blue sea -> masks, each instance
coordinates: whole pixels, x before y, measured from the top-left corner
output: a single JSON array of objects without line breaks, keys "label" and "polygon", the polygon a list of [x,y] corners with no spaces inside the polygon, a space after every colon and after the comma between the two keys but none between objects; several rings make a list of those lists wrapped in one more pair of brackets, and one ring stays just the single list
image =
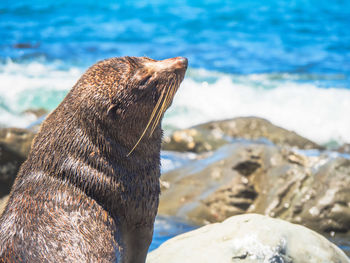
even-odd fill
[{"label": "blue sea", "polygon": [[189,58],[189,70],[172,106],[166,114],[163,124],[166,133],[207,121],[243,116],[257,116],[265,118],[280,126],[294,131],[321,144],[335,144],[350,143],[350,0],[238,0],[234,1],[196,0],[115,1],[69,0],[1,0],[0,8],[0,127],[28,127],[36,118],[23,112],[29,109],[43,108],[49,111],[56,107],[86,68],[101,59],[117,56],[146,56],[156,59],[183,56]]}]

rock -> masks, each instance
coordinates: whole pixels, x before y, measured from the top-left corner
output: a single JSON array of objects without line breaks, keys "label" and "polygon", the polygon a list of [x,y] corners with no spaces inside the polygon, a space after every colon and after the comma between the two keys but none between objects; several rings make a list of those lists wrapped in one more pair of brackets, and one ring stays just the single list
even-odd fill
[{"label": "rock", "polygon": [[161,263],[165,262],[170,263],[199,263],[211,262],[230,263],[234,262],[245,263],[275,263],[279,262],[290,263],[349,263],[350,261],[340,249],[319,234],[302,226],[256,214],[245,214],[247,215],[234,216],[226,220],[222,223],[208,225],[193,231],[180,235],[165,242],[157,249],[149,254],[146,263]]},{"label": "rock", "polygon": [[31,131],[26,129],[16,128],[4,128],[0,129],[0,143],[1,143],[5,144],[8,148],[20,155],[24,158],[26,158],[30,150],[32,141],[35,135],[35,133]]},{"label": "rock", "polygon": [[266,139],[279,146],[285,146],[296,147],[300,149],[322,149],[324,148],[307,139],[302,137],[294,132],[279,127],[264,119],[255,117],[242,117],[227,120],[210,122],[187,129],[176,131],[169,137],[164,139],[163,148],[164,150],[185,151],[200,153],[207,151],[215,150],[224,145],[231,142],[236,138],[241,138],[249,140],[255,140]]},{"label": "rock", "polygon": [[217,149],[222,146],[230,142],[231,138],[225,138],[223,134],[216,134],[211,132],[207,130],[201,130],[194,127],[194,128],[187,129],[176,131],[169,137],[165,138],[162,146],[164,150],[168,150],[182,152],[187,152],[185,151],[191,152],[200,153]]},{"label": "rock", "polygon": [[309,157],[285,147],[277,147],[273,145],[236,143],[230,145],[226,145],[207,157],[162,175],[161,180],[167,183],[167,188],[163,187],[160,199],[159,214],[174,215],[198,225],[222,221],[231,216],[246,213],[257,213],[279,218],[304,225],[320,232],[348,232],[350,228],[350,160],[339,157],[333,158],[323,155]]},{"label": "rock", "polygon": [[31,108],[26,110],[22,113],[26,114],[30,114],[32,115],[37,119],[38,119],[43,116],[48,114],[49,113],[46,109],[42,108],[33,109]]},{"label": "rock", "polygon": [[23,162],[25,160],[21,154],[19,154],[12,150],[7,147],[4,143],[0,142],[0,198],[8,194],[10,191],[12,185],[18,172],[20,166]]},{"label": "rock", "polygon": [[13,45],[13,48],[20,49],[27,49],[38,48],[40,45],[40,43],[34,43],[36,44],[28,43],[17,43]]},{"label": "rock", "polygon": [[35,134],[38,132],[42,123],[45,119],[49,113],[46,109],[40,108],[36,109],[28,109],[22,113],[28,116],[26,117],[32,119],[32,121],[28,127],[27,125],[27,130]]},{"label": "rock", "polygon": [[26,158],[29,152],[31,145],[31,143],[34,137],[34,133],[24,129],[12,128],[5,128],[0,130],[0,197],[8,194],[18,172],[20,166]]},{"label": "rock", "polygon": [[3,212],[7,203],[9,196],[10,195],[6,195],[5,197],[0,198],[0,217],[2,213]]},{"label": "rock", "polygon": [[[255,202],[259,191],[254,184],[253,179],[265,169],[262,159],[269,158],[274,153],[278,151],[276,147],[272,146],[253,144],[246,144],[234,143],[236,144],[226,145],[207,157],[191,163],[181,168],[162,175],[162,181],[168,182],[168,189],[163,189],[160,197],[159,214],[174,215],[199,225],[221,221],[233,215],[245,213]],[[269,155],[264,158],[263,155]]]},{"label": "rock", "polygon": [[337,151],[343,153],[350,154],[350,144],[344,144],[340,147],[339,147]]}]

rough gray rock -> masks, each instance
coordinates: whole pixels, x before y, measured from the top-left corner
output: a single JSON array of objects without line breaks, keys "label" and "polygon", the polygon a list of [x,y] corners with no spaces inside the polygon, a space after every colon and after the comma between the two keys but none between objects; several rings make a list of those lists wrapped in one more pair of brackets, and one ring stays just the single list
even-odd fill
[{"label": "rough gray rock", "polygon": [[208,225],[201,228],[178,236],[164,243],[157,249],[149,254],[147,258],[147,263],[161,263],[165,262],[170,263],[203,263],[210,262],[231,263],[235,262],[240,263],[275,263],[279,262],[290,263],[349,263],[350,261],[341,250],[319,234],[302,226],[256,214],[245,214],[247,215],[234,216],[226,220],[222,223]]},{"label": "rough gray rock", "polygon": [[20,166],[26,158],[31,146],[31,143],[34,137],[34,133],[24,129],[12,128],[5,128],[0,130],[0,198],[9,193]]},{"label": "rough gray rock", "polygon": [[7,196],[1,197],[0,200],[0,217],[1,215],[4,210],[8,200],[9,196],[8,194]]},{"label": "rough gray rock", "polygon": [[164,150],[185,151],[189,151],[199,153],[207,151],[215,150],[224,145],[231,142],[236,138],[241,138],[249,140],[255,140],[266,139],[279,146],[285,146],[296,147],[300,149],[322,149],[324,148],[311,141],[291,131],[279,127],[264,119],[255,117],[242,117],[233,119],[210,122],[187,129],[176,131],[169,137],[164,139],[163,148]]},{"label": "rough gray rock", "polygon": [[231,216],[246,213],[256,213],[268,215],[304,225],[320,232],[348,232],[350,228],[350,161],[341,157],[334,158],[327,155],[318,155],[310,157],[286,147],[277,147],[273,145],[240,143],[224,146],[212,154],[183,167],[162,175],[162,182],[168,186],[162,190],[160,201],[159,214],[174,215],[199,225],[216,222],[220,222]]},{"label": "rough gray rock", "polygon": [[7,147],[13,151],[20,155],[24,158],[26,158],[30,150],[32,141],[35,135],[35,133],[31,131],[26,129],[16,128],[4,128],[0,129],[0,143],[3,143]]},{"label": "rough gray rock", "polygon": [[343,144],[343,145],[339,147],[337,151],[341,152],[342,153],[350,154],[350,144]]},{"label": "rough gray rock", "polygon": [[10,191],[12,185],[18,172],[20,166],[24,161],[25,160],[22,155],[21,155],[10,149],[4,143],[0,142],[0,198],[8,194]]}]

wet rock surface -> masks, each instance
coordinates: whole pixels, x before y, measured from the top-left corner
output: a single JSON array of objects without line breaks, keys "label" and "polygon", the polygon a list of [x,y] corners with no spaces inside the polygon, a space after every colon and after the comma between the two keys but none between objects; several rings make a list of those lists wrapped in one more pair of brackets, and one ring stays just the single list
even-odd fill
[{"label": "wet rock surface", "polygon": [[6,196],[0,198],[0,217],[1,215],[4,210],[8,200],[9,196],[10,195],[6,195]]},{"label": "wet rock surface", "polygon": [[307,226],[320,232],[348,232],[350,228],[350,160],[344,158],[320,154],[315,156],[308,156],[287,147],[280,147],[272,145],[249,143],[238,143],[225,146],[210,154],[181,168],[162,175],[161,179],[168,187],[163,188],[160,201],[159,213],[181,217],[199,225],[222,221],[231,216],[246,213],[257,213],[280,218]]},{"label": "wet rock surface", "polygon": [[169,137],[164,139],[163,148],[165,150],[182,151],[189,151],[199,153],[215,150],[224,145],[232,142],[233,139],[237,138],[249,140],[270,140],[274,145],[296,147],[300,149],[323,149],[323,147],[291,131],[279,127],[264,119],[255,117],[242,117],[227,120],[210,122],[187,129],[176,131]]},{"label": "wet rock surface", "polygon": [[247,215],[234,216],[221,223],[208,225],[201,228],[178,236],[167,241],[154,251],[149,254],[146,263],[152,263],[165,262],[170,263],[174,262],[191,263],[199,262],[203,263],[208,262],[219,262],[223,263],[227,262],[256,263],[270,262],[301,263],[317,263],[321,262],[334,263],[346,263],[350,262],[344,253],[337,247],[320,235],[315,232],[304,227],[281,220],[275,219],[265,216],[253,214],[245,214]]},{"label": "wet rock surface", "polygon": [[338,148],[337,151],[341,152],[342,153],[350,154],[350,144],[344,144]]},{"label": "wet rock surface", "polygon": [[41,108],[37,108],[35,109],[28,109],[23,112],[23,114],[29,115],[33,121],[32,122],[27,128],[28,129],[33,133],[37,133],[38,132],[42,122],[43,122],[49,113],[46,109]]},{"label": "wet rock surface", "polygon": [[14,181],[20,166],[24,161],[30,149],[32,141],[34,137],[34,133],[28,130],[15,128],[5,128],[0,130],[0,198],[9,193],[12,185]]},{"label": "wet rock surface", "polygon": [[21,155],[14,151],[8,148],[7,145],[0,142],[0,198],[9,193],[12,185],[14,181],[20,166],[23,162],[25,160],[22,155]]},{"label": "wet rock surface", "polygon": [[26,158],[30,150],[32,141],[35,135],[35,133],[31,131],[26,129],[16,128],[4,128],[0,129],[0,143],[2,143],[8,147],[8,148],[22,156],[24,158]]}]

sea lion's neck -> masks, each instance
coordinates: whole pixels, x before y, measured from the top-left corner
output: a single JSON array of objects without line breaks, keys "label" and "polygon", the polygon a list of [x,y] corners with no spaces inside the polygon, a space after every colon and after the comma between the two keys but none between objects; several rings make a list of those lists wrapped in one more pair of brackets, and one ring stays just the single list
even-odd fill
[{"label": "sea lion's neck", "polygon": [[[90,190],[86,193],[98,201],[101,205],[115,217],[125,216],[127,218],[120,221],[125,222],[155,217],[155,215],[145,217],[145,210],[155,211],[158,204],[159,188],[160,166],[161,131],[160,126],[151,137],[144,138],[129,156],[130,151],[140,136],[140,132],[135,129],[130,129],[127,133],[120,125],[118,129],[104,129],[104,134],[99,128],[98,137],[88,135],[90,147],[97,149],[92,157],[90,149],[86,149],[86,155],[88,155],[89,167],[98,170],[99,178],[104,178],[104,180],[92,180]],[[148,209],[153,201],[154,209]],[[132,215],[126,213],[132,211]],[[105,180],[107,183],[108,190],[106,187]],[[128,133],[127,137],[123,136]],[[96,132],[91,133],[96,135]],[[98,190],[103,188],[103,191]]]},{"label": "sea lion's neck", "polygon": [[[34,140],[28,163],[37,163],[36,172],[56,177],[66,184],[79,189],[99,204],[117,220],[125,222],[139,220],[143,218],[154,218],[155,215],[145,217],[145,212],[154,213],[157,209],[159,192],[161,129],[157,128],[151,137],[147,136],[142,140],[134,151],[128,156],[129,152],[136,141],[139,133],[135,132],[135,136],[129,132],[129,137],[120,136],[118,132],[124,133],[124,128],[117,129],[101,127],[104,123],[95,122],[90,124],[85,122],[76,122],[73,117],[58,115],[54,111],[43,124],[39,133]],[[154,205],[154,210],[149,207]],[[133,211],[131,215],[128,211]]]},{"label": "sea lion's neck", "polygon": [[[161,131],[160,126],[153,136],[144,138],[129,156],[131,148],[138,138],[130,135],[128,140],[115,133],[112,134],[108,133],[96,140],[89,143],[99,150],[97,154],[89,158],[89,166],[98,170],[100,178],[104,178],[104,180],[94,180],[91,184],[90,190],[86,193],[99,202],[103,208],[110,212],[115,219],[122,222],[136,222],[152,225],[157,210],[160,191],[159,183],[160,171],[160,161]],[[148,222],[142,222],[147,219],[152,221]],[[107,185],[104,181],[108,181]],[[145,216],[148,212],[149,215]]]}]

